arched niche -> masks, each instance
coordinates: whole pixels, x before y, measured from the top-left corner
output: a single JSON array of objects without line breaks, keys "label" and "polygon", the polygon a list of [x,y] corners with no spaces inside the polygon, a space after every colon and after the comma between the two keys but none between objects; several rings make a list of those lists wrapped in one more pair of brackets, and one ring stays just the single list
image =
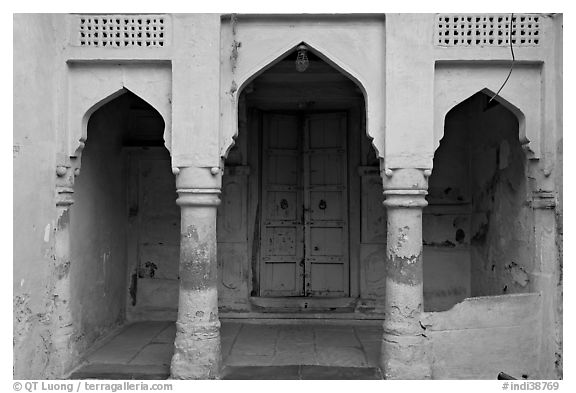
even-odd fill
[{"label": "arched niche", "polygon": [[540,135],[542,117],[540,64],[516,64],[508,81],[498,94],[495,94],[501,87],[509,70],[509,64],[454,63],[446,64],[437,62],[435,72],[434,125],[434,139],[433,152],[437,149],[444,135],[445,119],[447,114],[455,107],[467,99],[480,92],[484,93],[508,109],[517,117],[519,125],[519,139],[529,159],[539,159],[541,154]]},{"label": "arched niche", "polygon": [[434,155],[434,168],[428,180],[428,205],[423,212],[424,280],[425,308],[429,311],[443,311],[468,297],[491,296],[529,291],[529,274],[532,270],[533,236],[532,215],[526,201],[529,196],[529,184],[528,153],[519,136],[524,115],[517,107],[502,99],[489,101],[495,94],[488,89],[482,89],[454,106],[446,113],[442,138]]},{"label": "arched niche", "polygon": [[172,133],[171,128],[171,69],[162,63],[156,64],[140,65],[99,63],[93,64],[82,64],[71,63],[69,67],[69,81],[67,123],[67,139],[64,148],[65,157],[71,157],[79,161],[85,143],[87,139],[87,127],[90,116],[101,107],[123,94],[129,91],[148,103],[160,114],[164,121],[163,137],[166,148],[171,152]]},{"label": "arched niche", "polygon": [[[273,24],[263,23],[258,18],[240,16],[233,28],[227,19],[222,21],[222,29],[221,58],[225,60],[221,66],[221,107],[222,113],[220,125],[220,156],[226,158],[238,134],[238,97],[243,88],[259,75],[280,61],[303,42],[315,54],[354,82],[361,89],[366,105],[366,131],[379,157],[383,157],[384,147],[384,82],[385,74],[381,66],[384,62],[384,40],[385,32],[383,20],[376,16],[370,18],[348,21],[343,24],[354,24],[354,29],[342,29],[342,20],[328,21],[320,17],[299,19],[295,24],[290,17],[281,18]],[[358,36],[363,35],[362,45],[358,45]]]}]

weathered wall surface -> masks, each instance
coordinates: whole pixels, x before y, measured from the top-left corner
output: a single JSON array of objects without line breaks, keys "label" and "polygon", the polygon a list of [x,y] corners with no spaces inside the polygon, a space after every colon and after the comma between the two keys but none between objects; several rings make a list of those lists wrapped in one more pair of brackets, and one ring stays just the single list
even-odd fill
[{"label": "weathered wall surface", "polygon": [[52,345],[51,319],[57,304],[54,291],[58,275],[55,269],[54,244],[54,230],[56,223],[56,214],[54,198],[55,177],[55,158],[56,130],[54,126],[56,109],[54,93],[56,85],[54,76],[58,50],[58,42],[51,15],[16,15],[14,17],[14,90],[13,179],[14,213],[13,232],[13,313],[14,377],[19,379],[48,377],[52,375],[51,349]]},{"label": "weathered wall surface", "polygon": [[[433,152],[444,130],[441,113],[484,87],[496,91],[507,71],[508,47],[443,48],[430,45],[435,23],[433,15],[392,15],[368,17],[283,17],[263,23],[256,15],[240,20],[235,36],[226,18],[222,32],[220,14],[202,15],[168,15],[171,39],[165,48],[101,48],[68,46],[68,15],[18,15],[14,16],[14,374],[16,378],[60,377],[54,344],[62,302],[58,287],[67,275],[72,280],[72,302],[78,333],[73,335],[77,350],[82,350],[121,319],[128,289],[120,241],[122,228],[120,172],[115,153],[98,149],[98,143],[89,138],[76,191],[76,205],[58,220],[54,200],[55,156],[60,153],[59,164],[66,161],[70,151],[55,142],[75,149],[78,145],[76,118],[86,109],[65,113],[76,104],[88,104],[122,88],[152,86],[164,115],[173,109],[174,134],[167,134],[174,143],[173,166],[195,165],[204,168],[218,166],[235,133],[237,88],[287,50],[304,40],[362,83],[368,94],[368,128],[385,160],[385,167],[430,167]],[[424,215],[424,266],[426,298],[444,310],[464,296],[526,292],[535,281],[539,269],[530,262],[537,257],[547,260],[551,285],[535,286],[547,292],[546,310],[552,310],[555,330],[555,354],[557,376],[562,375],[562,272],[562,120],[561,97],[562,17],[557,15],[541,15],[542,39],[540,47],[517,47],[519,63],[501,96],[524,113],[520,133],[535,158],[542,158],[537,178],[558,199],[556,232],[546,233],[546,241],[555,236],[557,250],[547,243],[538,254],[531,248],[530,221],[525,199],[518,135],[508,137],[508,129],[519,129],[510,117],[502,117],[500,106],[486,111],[482,120],[460,119],[486,139],[473,145],[477,178],[467,199],[474,210],[469,220],[462,209],[438,210],[432,203]],[[437,359],[449,359],[436,364],[436,376],[471,375],[472,365],[482,366],[493,360],[492,355],[482,355],[477,365],[471,357],[488,342],[498,347],[504,339],[523,346],[507,333],[511,332],[533,343],[537,324],[522,318],[535,314],[536,302],[519,305],[516,300],[525,295],[466,300],[446,313],[436,313],[436,322],[451,314],[491,316],[492,301],[506,303],[498,307],[530,326],[526,333],[497,316],[498,326],[487,325],[481,320],[463,322],[456,319],[432,329]],[[380,210],[381,186],[377,176],[363,176],[360,181],[363,197],[359,253],[363,296],[377,297],[381,292],[384,243],[376,230],[386,217]],[[234,258],[239,253],[245,256],[244,235],[220,239],[221,298],[236,299],[246,296],[249,269],[237,268],[248,261]],[[225,180],[221,216],[231,211],[231,220],[242,219],[245,194],[243,169]],[[68,263],[57,262],[54,237],[71,219],[74,255]],[[430,193],[459,202],[466,189],[457,184],[430,181]],[[448,363],[454,360],[452,342],[471,339],[461,366]],[[522,366],[525,358],[533,361],[533,353],[520,347],[509,353],[522,359],[510,373],[533,372]],[[445,179],[463,176],[452,163],[461,159],[452,154],[451,161],[434,163],[434,171],[443,166],[453,172]],[[242,43],[234,70],[231,60],[233,40]],[[153,279],[175,281],[172,265]],[[541,337],[551,337],[552,324],[541,323]],[[157,259],[176,261],[176,257],[150,250]],[[114,68],[111,79],[96,71]],[[549,370],[550,356],[538,360]],[[110,215],[95,210],[105,203]],[[104,124],[115,118],[103,119],[99,127],[114,131]],[[161,288],[151,292],[150,303],[162,298],[154,296]],[[151,233],[150,242],[167,240]],[[477,338],[466,336],[485,326]],[[507,135],[503,140],[495,136],[501,130]],[[175,299],[173,291],[161,299]],[[559,251],[558,260],[546,257]],[[373,39],[361,38],[360,29]],[[227,232],[238,235],[232,225]],[[362,41],[369,46],[349,44]]]},{"label": "weathered wall surface", "polygon": [[466,125],[467,111],[456,110],[445,121],[445,135],[434,155],[434,168],[430,177],[427,198],[429,204],[423,211],[424,274],[424,306],[426,311],[439,311],[446,310],[471,294],[470,239],[470,210],[471,196],[470,192],[469,131]]},{"label": "weathered wall surface", "polygon": [[539,379],[543,377],[538,370],[539,347],[538,343],[541,333],[539,323],[541,316],[541,297],[538,293],[469,298],[448,311],[442,312],[426,313],[422,321],[429,337],[432,360],[432,378],[437,379],[495,379],[500,371],[519,378]]},{"label": "weathered wall surface", "polygon": [[[385,48],[385,33],[384,19],[380,13],[368,17],[361,15],[340,18],[336,21],[324,16],[312,15],[301,17],[269,16],[264,18],[240,14],[234,21],[223,17],[221,39],[221,70],[220,93],[221,101],[220,136],[221,154],[224,156],[231,146],[238,130],[236,122],[238,95],[244,85],[265,69],[272,65],[287,52],[304,42],[334,66],[358,83],[366,96],[367,120],[368,134],[374,139],[373,143],[381,157],[384,153],[384,91],[384,75],[382,71]],[[360,40],[364,45],[357,45]],[[334,23],[338,23],[337,29]]]},{"label": "weathered wall surface", "polygon": [[525,163],[525,156],[518,139],[518,123],[514,115],[501,106],[482,112],[481,101],[476,104],[469,120],[471,148],[471,192],[473,196],[471,226],[472,296],[479,296],[529,292],[529,273],[533,268],[533,223],[531,210],[527,202]]},{"label": "weathered wall surface", "polygon": [[556,113],[554,114],[556,135],[555,136],[556,143],[555,148],[556,152],[555,183],[557,185],[558,199],[556,210],[557,225],[556,244],[558,252],[558,263],[557,263],[554,319],[555,335],[554,339],[555,349],[555,373],[557,378],[563,378],[563,264],[563,14],[558,14],[556,18],[555,32],[556,36],[554,52],[554,56],[557,60],[554,72],[554,79],[557,83],[556,94],[557,105],[556,106]]},{"label": "weathered wall surface", "polygon": [[128,102],[126,96],[122,96],[100,108],[93,114],[88,123],[88,138],[83,152],[81,172],[75,183],[75,201],[70,210],[71,248],[71,258],[73,262],[70,269],[72,311],[76,327],[76,339],[79,350],[86,349],[97,339],[123,321],[126,295],[125,286],[126,278],[126,202],[122,150],[122,141]]},{"label": "weathered wall surface", "polygon": [[518,138],[518,119],[501,104],[486,108],[488,97],[483,94],[477,94],[452,110],[446,117],[444,136],[434,157],[434,168],[429,185],[429,206],[425,209],[423,235],[428,257],[425,261],[425,288],[427,304],[426,309],[432,311],[444,310],[469,296],[481,296],[528,292],[529,275],[533,267],[532,253],[533,221],[526,188],[525,155]]},{"label": "weathered wall surface", "polygon": [[179,256],[180,246],[179,238],[180,218],[180,210],[176,202],[176,191],[175,180],[170,167],[170,156],[167,150],[161,146],[151,148],[134,148],[127,152],[128,200],[129,217],[128,248],[128,282],[127,287],[130,295],[127,299],[128,319],[174,319],[178,301]]}]

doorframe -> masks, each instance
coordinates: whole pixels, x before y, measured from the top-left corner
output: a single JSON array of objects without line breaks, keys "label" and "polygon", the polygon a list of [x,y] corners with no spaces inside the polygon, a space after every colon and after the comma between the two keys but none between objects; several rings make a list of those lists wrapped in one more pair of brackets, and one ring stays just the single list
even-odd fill
[{"label": "doorframe", "polygon": [[[323,307],[332,301],[328,308],[347,308],[361,298],[360,246],[361,230],[361,179],[356,168],[362,165],[361,151],[362,139],[365,135],[363,113],[363,106],[359,104],[349,104],[338,108],[318,110],[263,110],[253,107],[248,110],[247,129],[242,131],[248,132],[246,140],[248,145],[248,164],[252,169],[248,189],[248,216],[251,217],[248,223],[248,258],[250,265],[248,277],[250,292],[250,303],[255,309],[266,308],[275,308],[280,299],[284,299],[285,308],[296,308],[303,311],[306,302],[299,299],[308,300],[308,305],[318,305]],[[347,175],[348,203],[349,293],[348,297],[321,298],[315,297],[268,297],[260,296],[260,253],[261,197],[261,176],[263,117],[265,113],[285,115],[290,114],[297,114],[303,116],[311,114],[332,113],[345,112],[347,116],[347,147],[348,171]],[[311,302],[311,299],[321,299],[323,302]],[[296,307],[295,304],[304,304],[304,307]]]}]

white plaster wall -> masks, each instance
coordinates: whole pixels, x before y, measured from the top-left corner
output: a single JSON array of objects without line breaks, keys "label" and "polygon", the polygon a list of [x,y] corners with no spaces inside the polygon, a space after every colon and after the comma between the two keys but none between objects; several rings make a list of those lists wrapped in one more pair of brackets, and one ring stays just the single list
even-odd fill
[{"label": "white plaster wall", "polygon": [[[437,63],[435,67],[434,82],[434,148],[437,148],[444,134],[445,115],[455,106],[478,92],[483,91],[491,97],[496,93],[504,81],[509,70],[509,64],[493,62],[487,62],[472,64],[455,62],[451,63]],[[540,138],[542,123],[542,91],[541,64],[534,62],[516,64],[508,81],[499,94],[497,100],[509,109],[519,118],[519,137],[522,144],[526,144],[530,154],[530,158],[539,158],[541,154],[541,143]]]},{"label": "white plaster wall", "polygon": [[538,322],[542,314],[542,299],[538,293],[470,298],[447,311],[441,312],[425,313],[422,322],[426,328],[429,339],[433,379],[480,379],[495,380],[501,371],[520,379],[524,375],[530,379],[540,379],[544,378],[538,367],[539,349],[538,343],[542,333]]},{"label": "white plaster wall", "polygon": [[122,96],[103,107],[93,114],[88,123],[88,137],[83,154],[82,169],[75,183],[75,202],[70,209],[71,257],[70,279],[71,291],[71,306],[75,327],[75,339],[80,353],[124,320],[125,300],[127,295],[126,280],[126,220],[127,216],[123,157],[121,153],[123,131],[125,127],[127,104],[126,96]]},{"label": "white plaster wall", "polygon": [[[366,103],[367,117],[367,134],[374,139],[373,144],[381,157],[384,151],[384,77],[383,70],[385,46],[384,20],[382,16],[376,15],[368,18],[347,16],[334,19],[319,16],[279,17],[253,17],[240,15],[235,25],[234,34],[229,19],[223,19],[220,57],[221,59],[220,105],[221,109],[220,130],[220,155],[225,156],[233,144],[233,139],[238,134],[237,115],[237,96],[246,84],[302,42],[306,43],[315,53],[355,81],[363,91]],[[241,43],[236,60],[231,60],[233,41]]]},{"label": "white plaster wall", "polygon": [[385,134],[386,146],[384,157],[385,168],[431,168],[433,154],[431,130],[433,119],[433,111],[434,95],[433,86],[434,74],[432,45],[434,14],[386,14],[386,20],[385,105],[384,110],[386,114]]},{"label": "white plaster wall", "polygon": [[55,178],[56,122],[55,99],[56,80],[54,76],[57,64],[58,41],[54,39],[55,33],[52,15],[14,14],[14,65],[13,84],[14,88],[13,115],[13,218],[13,292],[14,378],[20,379],[48,377],[52,375],[50,318],[54,310],[51,301],[57,276],[54,270],[54,230],[56,223],[54,196]]},{"label": "white plaster wall", "polygon": [[[471,69],[458,75],[466,77],[473,73],[473,85],[486,86],[485,77],[489,77],[492,90],[505,75],[509,51],[505,48],[448,49],[431,47],[433,15],[386,15],[386,32],[381,17],[374,23],[355,23],[346,16],[336,17],[343,25],[353,28],[352,32],[312,23],[314,17],[296,17],[297,22],[244,25],[241,18],[236,39],[242,43],[235,73],[229,68],[231,37],[230,28],[220,35],[220,15],[172,15],[173,31],[170,48],[152,52],[133,48],[115,51],[86,48],[66,48],[66,15],[15,15],[14,22],[14,288],[15,376],[22,378],[50,376],[50,351],[45,349],[44,340],[50,340],[49,320],[55,275],[51,261],[56,214],[54,206],[54,176],[56,141],[66,141],[57,153],[74,150],[81,132],[81,121],[69,126],[66,109],[82,96],[69,94],[74,72],[65,66],[65,60],[93,65],[108,62],[108,66],[125,62],[172,61],[172,104],[174,124],[173,147],[173,165],[217,166],[235,134],[235,106],[226,92],[232,88],[232,78],[241,87],[242,81],[307,37],[324,37],[310,43],[351,75],[370,75],[356,78],[367,83],[381,98],[376,101],[368,94],[371,115],[381,117],[369,126],[370,135],[377,135],[376,146],[384,147],[384,128],[373,124],[386,121],[386,160],[386,167],[430,167],[435,141],[439,141],[437,121],[444,118],[435,114],[439,102],[448,102],[440,112],[447,110],[457,101],[438,92],[434,76],[434,60],[490,61],[488,73]],[[561,88],[561,17],[545,17],[543,21],[544,39],[541,48],[524,48],[517,51],[518,58],[526,62],[526,98],[534,108],[543,102],[541,127],[538,131],[542,144],[557,168],[562,162],[556,160],[562,133]],[[549,190],[556,191],[561,187],[561,173],[558,169],[552,177],[537,177]],[[554,303],[557,332],[561,330],[561,286],[557,286]],[[106,85],[106,79],[94,78],[80,89],[82,94]],[[119,84],[101,96],[94,97],[95,103],[123,86]],[[454,77],[450,81],[468,88],[467,84]],[[554,165],[548,163],[542,166],[549,174]],[[388,62],[384,62],[384,46],[389,54]],[[74,111],[71,116],[82,116],[82,112]],[[464,93],[464,98],[479,90]],[[263,29],[277,33],[263,34]],[[536,81],[538,71],[543,76]]]},{"label": "white plaster wall", "polygon": [[165,122],[164,137],[166,147],[170,150],[172,143],[172,112],[171,71],[169,62],[155,62],[144,64],[134,64],[124,63],[116,64],[108,62],[97,61],[91,64],[83,63],[69,63],[67,75],[69,87],[68,96],[70,105],[66,108],[67,120],[66,128],[68,134],[66,138],[67,142],[66,155],[71,156],[81,155],[81,144],[87,137],[87,123],[92,113],[106,103],[129,90],[149,103],[161,114]]}]

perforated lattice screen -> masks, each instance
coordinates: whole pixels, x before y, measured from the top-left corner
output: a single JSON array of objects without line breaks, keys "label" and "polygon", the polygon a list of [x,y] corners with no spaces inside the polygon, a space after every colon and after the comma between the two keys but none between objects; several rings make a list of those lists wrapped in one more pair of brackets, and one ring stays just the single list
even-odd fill
[{"label": "perforated lattice screen", "polygon": [[511,38],[512,45],[519,46],[534,46],[539,45],[541,39],[540,24],[540,16],[524,14],[493,14],[473,15],[437,14],[435,44],[441,46],[509,46]]},{"label": "perforated lattice screen", "polygon": [[78,16],[77,44],[80,46],[97,47],[161,47],[165,46],[166,41],[166,18],[160,15],[150,16],[113,15],[89,16]]}]

